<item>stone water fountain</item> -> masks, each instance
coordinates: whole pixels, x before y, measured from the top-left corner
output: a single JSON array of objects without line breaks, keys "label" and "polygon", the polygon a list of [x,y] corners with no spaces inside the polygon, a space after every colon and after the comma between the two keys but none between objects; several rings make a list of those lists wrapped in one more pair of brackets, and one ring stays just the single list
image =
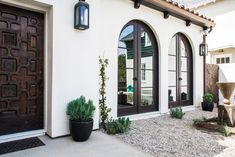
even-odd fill
[{"label": "stone water fountain", "polygon": [[235,82],[229,82],[225,83],[217,82],[216,84],[219,89],[221,92],[224,98],[223,104],[219,104],[218,107],[218,124],[222,124],[226,123],[229,126],[234,127],[235,125],[235,104],[231,104],[230,101],[231,96],[235,88]]}]

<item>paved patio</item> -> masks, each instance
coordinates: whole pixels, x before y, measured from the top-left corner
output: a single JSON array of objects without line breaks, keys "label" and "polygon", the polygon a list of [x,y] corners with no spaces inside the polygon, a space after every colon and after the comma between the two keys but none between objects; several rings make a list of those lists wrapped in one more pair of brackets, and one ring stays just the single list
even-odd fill
[{"label": "paved patio", "polygon": [[2,155],[1,157],[56,157],[107,157],[105,156],[114,157],[151,157],[151,156],[141,151],[130,145],[126,144],[112,136],[107,135],[99,131],[93,131],[93,132],[89,140],[85,142],[76,142],[72,141],[71,137],[66,137],[54,139],[50,139],[49,137],[45,136],[40,137],[40,139],[47,145],[45,146],[39,147],[21,151],[16,152]]}]

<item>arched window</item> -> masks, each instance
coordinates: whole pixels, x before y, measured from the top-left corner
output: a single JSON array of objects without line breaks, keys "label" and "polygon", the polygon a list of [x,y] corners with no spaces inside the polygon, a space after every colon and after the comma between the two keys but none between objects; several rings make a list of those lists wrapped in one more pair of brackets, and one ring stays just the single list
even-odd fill
[{"label": "arched window", "polygon": [[153,33],[149,27],[143,23],[139,21],[132,21],[125,25],[121,32],[119,39],[118,50],[118,116],[140,113],[151,111],[158,110],[158,51],[156,39]]},{"label": "arched window", "polygon": [[192,49],[188,40],[183,34],[179,33],[177,33],[172,39],[170,45],[168,55],[168,93],[169,107],[184,106],[194,105],[193,104],[193,64],[192,53]]}]

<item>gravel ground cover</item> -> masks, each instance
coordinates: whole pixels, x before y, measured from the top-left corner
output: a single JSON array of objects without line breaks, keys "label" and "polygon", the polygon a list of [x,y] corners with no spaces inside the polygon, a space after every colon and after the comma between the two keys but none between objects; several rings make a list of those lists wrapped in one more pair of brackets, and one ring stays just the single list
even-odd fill
[{"label": "gravel ground cover", "polygon": [[221,134],[216,132],[211,132],[200,130],[195,129],[193,126],[193,118],[199,118],[203,116],[209,118],[216,116],[218,114],[215,112],[206,112],[196,109],[198,110],[186,112],[186,114],[182,120],[176,119],[171,118],[170,115],[164,115],[159,117],[148,119],[133,121],[132,124],[131,129],[128,133],[120,135],[116,135],[116,137],[127,143],[135,146],[139,149],[151,154],[157,157],[215,157],[235,157],[235,136],[225,137]]}]

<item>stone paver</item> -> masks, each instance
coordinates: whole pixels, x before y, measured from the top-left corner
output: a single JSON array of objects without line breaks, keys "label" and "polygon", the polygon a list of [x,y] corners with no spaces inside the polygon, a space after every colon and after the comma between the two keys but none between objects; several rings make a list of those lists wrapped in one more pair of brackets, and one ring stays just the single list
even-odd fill
[{"label": "stone paver", "polygon": [[134,147],[124,143],[121,141],[112,136],[107,135],[99,131],[93,131],[89,140],[85,142],[74,142],[71,138],[70,136],[61,138],[51,139],[49,137],[45,136],[40,137],[40,139],[47,145],[45,146],[39,147],[25,150],[7,154],[2,155],[1,157],[150,157],[152,156],[143,152],[142,152]]}]

